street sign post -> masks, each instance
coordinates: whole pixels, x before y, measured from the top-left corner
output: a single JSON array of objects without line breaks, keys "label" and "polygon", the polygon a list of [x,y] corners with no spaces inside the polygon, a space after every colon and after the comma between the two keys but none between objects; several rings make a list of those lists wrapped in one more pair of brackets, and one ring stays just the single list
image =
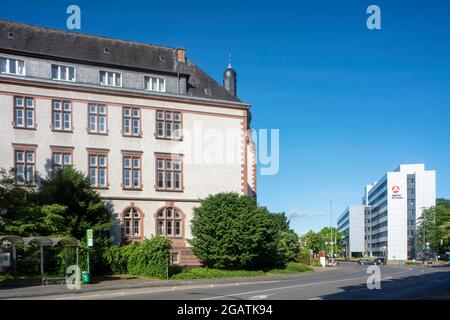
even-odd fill
[{"label": "street sign post", "polygon": [[94,233],[93,229],[87,229],[86,232],[87,252],[87,272],[83,272],[82,277],[83,283],[89,283],[90,281],[90,248],[93,247],[94,243]]},{"label": "street sign post", "polygon": [[87,229],[86,235],[87,239],[87,246],[89,247],[93,247],[94,239],[94,234],[93,229]]}]

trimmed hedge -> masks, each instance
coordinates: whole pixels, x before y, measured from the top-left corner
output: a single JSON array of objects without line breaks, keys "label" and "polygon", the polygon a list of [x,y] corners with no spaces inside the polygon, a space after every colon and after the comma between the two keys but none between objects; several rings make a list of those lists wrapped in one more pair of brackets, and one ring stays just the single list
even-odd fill
[{"label": "trimmed hedge", "polygon": [[267,272],[262,271],[236,270],[226,270],[216,269],[204,267],[200,267],[188,269],[186,268],[181,270],[181,272],[171,276],[171,279],[194,279],[213,278],[236,277],[245,277],[262,276],[268,274],[287,274],[305,272],[314,270],[312,268],[303,264],[294,262],[289,262],[285,269],[273,269]]},{"label": "trimmed hedge", "polygon": [[171,279],[197,279],[212,278],[235,277],[243,277],[260,276],[265,275],[263,271],[234,270],[224,270],[216,269],[205,267],[204,268],[200,267],[200,268],[185,269],[180,273],[172,275]]}]

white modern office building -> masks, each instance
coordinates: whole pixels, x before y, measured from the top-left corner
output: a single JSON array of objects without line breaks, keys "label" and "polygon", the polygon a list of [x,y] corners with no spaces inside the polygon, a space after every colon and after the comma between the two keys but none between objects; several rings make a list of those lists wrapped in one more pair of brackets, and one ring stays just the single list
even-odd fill
[{"label": "white modern office building", "polygon": [[363,257],[365,250],[364,245],[365,247],[365,217],[366,211],[370,209],[370,208],[364,205],[351,205],[338,217],[338,229],[343,235],[342,241],[344,245],[345,255],[347,258],[356,257]]},{"label": "white modern office building", "polygon": [[387,173],[375,184],[367,187],[367,201],[366,205],[370,206],[365,223],[365,245],[367,252],[370,256],[386,256],[390,260],[399,260],[414,259],[417,255],[415,230],[417,222],[424,209],[436,205],[436,173],[432,170],[425,170],[425,164],[405,164],[400,166],[395,170]]},{"label": "white modern office building", "polygon": [[338,230],[343,233],[342,245],[347,257],[370,256],[384,256],[391,260],[397,260],[416,259],[418,254],[416,246],[416,227],[424,209],[434,206],[436,202],[436,172],[432,170],[426,170],[424,164],[403,164],[393,171],[387,173],[377,182],[365,186],[361,205],[351,205],[342,213],[338,220]]}]

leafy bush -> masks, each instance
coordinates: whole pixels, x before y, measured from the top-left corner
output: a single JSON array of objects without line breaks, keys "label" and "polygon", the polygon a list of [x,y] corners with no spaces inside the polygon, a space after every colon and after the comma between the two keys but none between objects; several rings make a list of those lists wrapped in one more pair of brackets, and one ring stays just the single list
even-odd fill
[{"label": "leafy bush", "polygon": [[311,258],[310,251],[306,248],[301,248],[300,251],[299,258],[299,262],[307,265],[311,265]]},{"label": "leafy bush", "polygon": [[163,279],[167,277],[171,245],[171,241],[161,236],[157,236],[150,239],[145,239],[142,243],[132,250],[129,256],[127,266],[128,273],[132,275],[140,276]]},{"label": "leafy bush", "polygon": [[269,272],[269,273],[274,274],[283,274],[296,273],[310,271],[314,270],[310,267],[304,264],[295,262],[289,262],[286,267],[287,268],[281,269],[274,269],[270,271]]},{"label": "leafy bush", "polygon": [[128,273],[128,262],[132,254],[136,251],[140,244],[138,243],[133,243],[133,244],[122,246],[112,246],[106,249],[103,255],[104,261],[109,267],[110,271],[114,274],[124,274]]}]

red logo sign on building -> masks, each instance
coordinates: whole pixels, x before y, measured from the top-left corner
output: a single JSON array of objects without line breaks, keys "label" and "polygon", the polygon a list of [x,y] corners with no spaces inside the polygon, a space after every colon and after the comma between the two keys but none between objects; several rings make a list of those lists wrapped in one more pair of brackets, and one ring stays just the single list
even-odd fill
[{"label": "red logo sign on building", "polygon": [[399,193],[400,192],[400,188],[396,185],[392,187],[392,192],[395,193]]}]

